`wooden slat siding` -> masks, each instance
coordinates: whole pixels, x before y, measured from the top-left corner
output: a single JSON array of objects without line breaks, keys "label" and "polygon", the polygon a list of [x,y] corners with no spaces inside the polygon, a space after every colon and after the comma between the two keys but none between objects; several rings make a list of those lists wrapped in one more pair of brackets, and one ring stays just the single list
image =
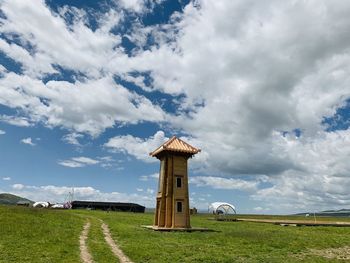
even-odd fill
[{"label": "wooden slat siding", "polygon": [[173,198],[173,156],[169,156],[168,159],[168,165],[166,191],[166,227],[170,227],[172,226],[172,222],[173,204],[172,200]]},{"label": "wooden slat siding", "polygon": [[[157,229],[174,229],[178,228],[183,229],[191,229],[190,221],[189,206],[188,179],[188,172],[187,163],[189,158],[202,150],[196,148],[181,140],[174,136],[169,140],[160,146],[154,151],[150,153],[150,155],[157,158],[161,161],[160,178],[159,184],[160,186],[157,196],[156,217],[155,215],[154,226]],[[183,178],[181,188],[177,188],[175,179],[176,180],[177,175]],[[182,201],[182,212],[177,212],[177,201]]]},{"label": "wooden slat siding", "polygon": [[161,227],[165,227],[166,205],[165,200],[166,202],[166,196],[165,196],[167,180],[168,164],[168,156],[164,157],[164,171],[162,175],[163,177],[163,182],[161,186],[161,194],[160,203],[159,214],[158,225]]}]

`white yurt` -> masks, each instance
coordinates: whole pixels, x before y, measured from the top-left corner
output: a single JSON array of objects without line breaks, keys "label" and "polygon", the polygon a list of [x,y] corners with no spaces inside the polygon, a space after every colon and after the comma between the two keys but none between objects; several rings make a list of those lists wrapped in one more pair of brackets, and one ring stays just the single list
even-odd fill
[{"label": "white yurt", "polygon": [[33,207],[38,208],[47,208],[51,205],[50,204],[49,202],[35,202],[33,205]]},{"label": "white yurt", "polygon": [[234,205],[224,202],[213,202],[209,207],[209,213],[212,213],[216,215],[232,215],[236,214],[236,209]]}]

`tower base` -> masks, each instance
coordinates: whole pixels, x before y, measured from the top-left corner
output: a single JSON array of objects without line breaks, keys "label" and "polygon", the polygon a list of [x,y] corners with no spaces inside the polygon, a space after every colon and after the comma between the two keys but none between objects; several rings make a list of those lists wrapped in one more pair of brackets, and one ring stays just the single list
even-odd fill
[{"label": "tower base", "polygon": [[163,227],[142,225],[141,227],[152,230],[157,231],[175,232],[214,232],[214,230],[206,228],[190,227],[192,228],[171,228]]}]

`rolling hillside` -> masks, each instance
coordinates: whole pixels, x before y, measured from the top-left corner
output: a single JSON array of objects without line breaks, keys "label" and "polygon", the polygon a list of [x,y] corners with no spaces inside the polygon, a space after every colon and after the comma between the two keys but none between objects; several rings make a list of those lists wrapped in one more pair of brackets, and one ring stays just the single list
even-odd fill
[{"label": "rolling hillside", "polygon": [[[330,210],[318,212],[315,213],[315,216],[322,216],[339,217],[350,217],[350,209],[341,209],[339,210]],[[300,213],[296,215],[306,216],[304,215],[308,214],[313,217],[314,213],[315,212],[308,212],[306,213]]]},{"label": "rolling hillside", "polygon": [[11,205],[16,205],[18,201],[27,201],[31,203],[35,203],[34,202],[28,199],[17,196],[12,194],[7,193],[4,193],[0,194],[0,204]]}]

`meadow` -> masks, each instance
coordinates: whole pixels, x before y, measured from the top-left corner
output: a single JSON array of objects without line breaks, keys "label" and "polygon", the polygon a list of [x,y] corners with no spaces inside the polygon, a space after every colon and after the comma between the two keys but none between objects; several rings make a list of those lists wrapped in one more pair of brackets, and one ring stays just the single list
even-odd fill
[{"label": "meadow", "polygon": [[[157,232],[142,228],[141,225],[151,225],[153,220],[153,214],[135,214],[131,213],[75,210],[44,210],[19,207],[0,206],[0,262],[80,262],[79,253],[79,236],[86,221],[90,221],[91,225],[87,244],[95,262],[117,262],[104,240],[100,227],[102,221],[108,224],[113,238],[120,246],[126,255],[134,262],[345,262],[350,261],[350,227],[285,227],[271,224],[244,222],[224,222],[209,220],[210,215],[196,215],[191,217],[191,226],[211,228],[216,232]],[[265,218],[298,219],[298,217],[270,216],[253,216],[257,218]],[[338,218],[317,218],[321,220],[345,221]],[[299,218],[305,220],[304,216]]]}]

